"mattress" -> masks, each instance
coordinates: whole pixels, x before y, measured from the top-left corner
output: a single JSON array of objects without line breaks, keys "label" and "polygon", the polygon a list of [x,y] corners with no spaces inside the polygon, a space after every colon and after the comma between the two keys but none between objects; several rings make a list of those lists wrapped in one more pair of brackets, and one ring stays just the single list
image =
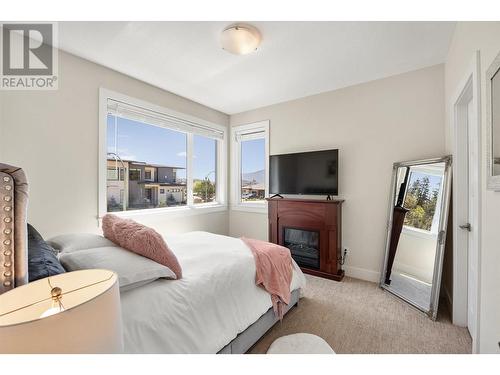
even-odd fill
[{"label": "mattress", "polygon": [[[179,280],[159,280],[121,294],[124,335],[125,353],[217,353],[255,322],[272,307],[270,295],[263,289],[255,285],[255,265],[252,253],[240,239],[203,232],[191,232],[186,234],[165,236],[166,241],[176,255],[183,269],[183,278]],[[305,287],[305,277],[295,263],[290,290],[296,290]]]}]

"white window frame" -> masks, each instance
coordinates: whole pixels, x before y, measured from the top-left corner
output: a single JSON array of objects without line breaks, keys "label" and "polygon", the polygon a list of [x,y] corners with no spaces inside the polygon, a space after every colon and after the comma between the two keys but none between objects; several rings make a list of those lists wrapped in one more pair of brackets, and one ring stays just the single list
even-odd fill
[{"label": "white window frame", "polygon": [[[201,125],[201,126],[223,132],[223,139],[217,140],[216,181],[216,202],[193,204],[193,143],[194,133],[183,131],[187,136],[186,158],[187,162],[187,204],[183,206],[167,207],[113,212],[113,214],[124,217],[151,215],[187,216],[227,210],[228,201],[227,196],[227,135],[228,131],[227,127],[188,115],[110,90],[103,88],[99,88],[99,145],[98,168],[99,173],[98,184],[98,222],[107,212],[107,129],[108,99],[114,100],[170,116]],[[168,129],[178,131],[178,129],[174,129],[164,126]]]},{"label": "white window frame", "polygon": [[244,202],[241,198],[241,141],[261,138],[265,138],[265,197],[268,197],[269,191],[269,134],[270,124],[269,120],[266,120],[258,122],[242,125],[232,127],[230,136],[231,144],[231,206],[231,210],[236,210],[263,213],[267,213],[267,202]]}]

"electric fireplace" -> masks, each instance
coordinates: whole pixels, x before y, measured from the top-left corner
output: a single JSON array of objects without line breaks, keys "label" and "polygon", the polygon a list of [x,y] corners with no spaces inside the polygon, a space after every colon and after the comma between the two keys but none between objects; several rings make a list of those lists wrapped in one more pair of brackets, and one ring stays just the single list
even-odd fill
[{"label": "electric fireplace", "polygon": [[289,228],[284,227],[284,246],[289,249],[293,258],[299,266],[315,269],[319,269],[320,265],[319,238],[319,232],[301,229]]},{"label": "electric fireplace", "polygon": [[341,250],[342,249],[341,236],[342,231],[341,224],[342,220],[341,209],[343,200],[335,199],[326,200],[291,198],[267,198],[268,204],[269,233],[268,237],[269,241],[286,247],[290,250],[292,256],[304,273],[340,281],[343,277]]}]

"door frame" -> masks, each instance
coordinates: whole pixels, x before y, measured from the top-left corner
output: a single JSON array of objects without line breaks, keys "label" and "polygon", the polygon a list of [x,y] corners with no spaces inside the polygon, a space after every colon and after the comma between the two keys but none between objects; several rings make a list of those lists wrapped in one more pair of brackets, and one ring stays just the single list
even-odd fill
[{"label": "door frame", "polygon": [[[471,136],[477,151],[475,158],[471,161],[469,168],[475,166],[478,171],[478,178],[476,184],[477,195],[471,204],[476,213],[474,222],[470,222],[471,226],[479,231],[471,249],[476,255],[477,267],[476,282],[477,288],[475,298],[476,309],[475,324],[475,334],[472,338],[472,353],[479,353],[480,313],[480,291],[481,231],[481,160],[482,155],[481,148],[481,114],[480,91],[480,53],[476,50],[456,93],[451,100],[452,123],[454,136],[453,143],[453,226],[453,279],[452,318],[453,324],[466,327],[468,323],[468,245],[466,234],[459,226],[466,218],[468,207],[464,211],[464,206],[457,203],[468,201],[468,180],[460,179],[461,173],[467,166],[469,154],[464,151],[464,146],[468,144],[467,136]],[[472,107],[475,111],[472,123],[468,125],[473,130],[467,135],[467,123],[463,121],[467,116],[467,104],[472,98]]]}]

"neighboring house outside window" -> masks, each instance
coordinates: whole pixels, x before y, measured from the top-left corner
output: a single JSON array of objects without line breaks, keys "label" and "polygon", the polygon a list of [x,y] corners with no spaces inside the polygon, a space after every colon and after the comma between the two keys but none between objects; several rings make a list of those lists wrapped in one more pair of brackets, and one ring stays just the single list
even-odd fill
[{"label": "neighboring house outside window", "polygon": [[107,159],[107,202],[108,212],[122,211],[125,198],[125,178],[128,168],[128,163],[124,163],[121,167],[117,166],[120,164],[115,159]]}]

